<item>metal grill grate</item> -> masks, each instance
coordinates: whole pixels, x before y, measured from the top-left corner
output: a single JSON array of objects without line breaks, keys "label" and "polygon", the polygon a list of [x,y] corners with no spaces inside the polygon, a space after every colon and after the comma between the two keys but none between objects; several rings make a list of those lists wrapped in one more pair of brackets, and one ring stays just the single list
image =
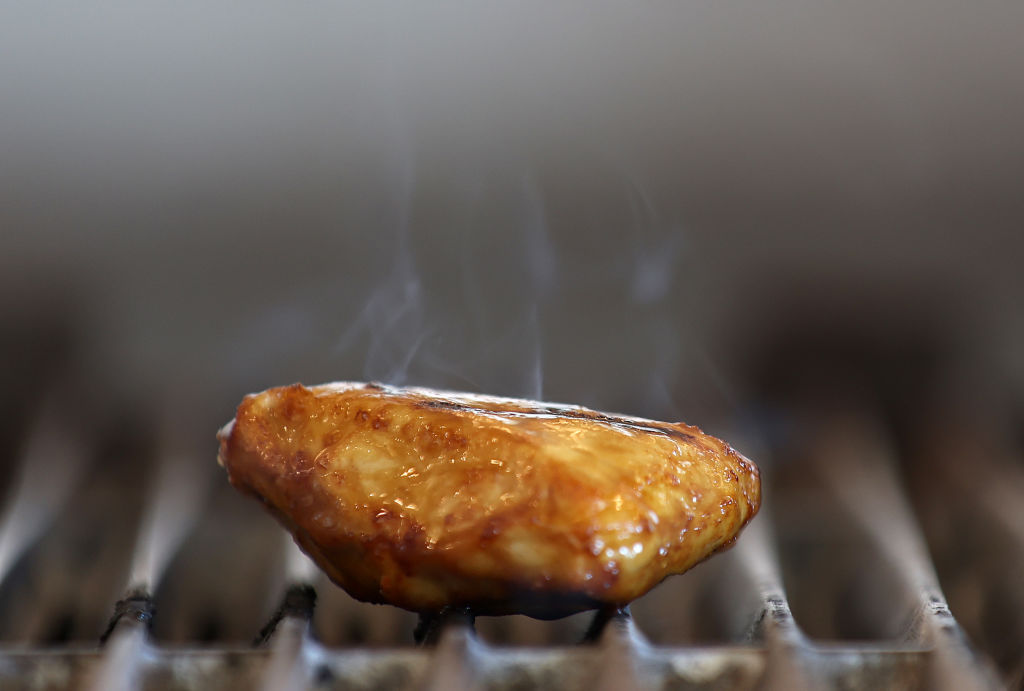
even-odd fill
[{"label": "metal grill grate", "polygon": [[[820,393],[774,406],[775,425],[737,426],[726,436],[759,462],[764,473],[764,507],[733,548],[682,576],[671,578],[624,612],[602,612],[550,622],[452,612],[426,623],[399,609],[360,604],[329,583],[260,507],[230,489],[212,458],[211,422],[182,416],[170,405],[163,413],[94,411],[65,389],[25,406],[37,377],[27,367],[23,379],[4,391],[6,415],[2,441],[13,459],[0,521],[0,687],[15,689],[327,689],[920,688],[979,689],[1022,686],[1024,676],[1024,472],[1016,446],[998,433],[991,417],[933,405],[893,434],[875,407]],[[783,430],[763,437],[743,438],[752,429]],[[38,372],[57,369],[41,359]]]},{"label": "metal grill grate", "polygon": [[[994,441],[977,429],[956,429],[936,417],[925,431],[927,464],[900,458],[870,414],[851,410],[825,415],[792,413],[800,444],[776,444],[755,454],[766,467],[765,507],[734,549],[663,585],[626,611],[543,623],[516,617],[472,619],[466,613],[450,613],[423,630],[425,645],[412,645],[413,617],[396,609],[357,604],[321,578],[311,564],[258,509],[236,499],[211,465],[162,443],[137,439],[115,445],[76,434],[53,402],[44,405],[24,444],[0,525],[0,564],[3,648],[0,652],[0,685],[13,689],[403,688],[942,688],[959,689],[1019,686],[1024,676],[1024,602],[1022,591],[1024,478],[1017,463],[999,463]],[[977,650],[969,642],[942,590],[947,582],[961,607]]]}]

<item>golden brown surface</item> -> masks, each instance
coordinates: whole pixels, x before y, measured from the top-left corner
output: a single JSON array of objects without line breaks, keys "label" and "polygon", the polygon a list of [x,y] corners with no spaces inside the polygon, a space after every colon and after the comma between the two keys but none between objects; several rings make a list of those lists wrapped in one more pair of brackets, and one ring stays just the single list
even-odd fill
[{"label": "golden brown surface", "polygon": [[220,431],[220,460],[235,487],[259,497],[290,530],[301,547],[341,586],[356,598],[426,613],[447,606],[467,606],[482,614],[524,613],[541,618],[555,618],[593,607],[627,604],[671,574],[682,572],[731,542],[760,506],[760,479],[756,466],[724,443],[693,427],[597,413],[584,408],[428,390],[341,383],[306,388],[296,384],[245,397],[234,421]]}]

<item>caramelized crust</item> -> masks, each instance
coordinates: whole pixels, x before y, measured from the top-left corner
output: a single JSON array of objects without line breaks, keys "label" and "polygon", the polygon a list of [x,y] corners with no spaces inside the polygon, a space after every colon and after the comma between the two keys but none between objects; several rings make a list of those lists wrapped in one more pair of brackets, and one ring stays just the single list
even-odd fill
[{"label": "caramelized crust", "polygon": [[691,426],[602,414],[579,407],[411,388],[400,389],[371,384],[338,383],[308,388],[296,384],[245,397],[234,421],[220,431],[220,460],[234,486],[261,499],[330,578],[359,600],[391,604],[417,612],[437,611],[446,606],[466,606],[481,614],[523,613],[540,618],[556,618],[594,607],[623,605],[642,595],[667,576],[684,571],[731,542],[759,509],[760,481],[756,466],[729,446]]}]

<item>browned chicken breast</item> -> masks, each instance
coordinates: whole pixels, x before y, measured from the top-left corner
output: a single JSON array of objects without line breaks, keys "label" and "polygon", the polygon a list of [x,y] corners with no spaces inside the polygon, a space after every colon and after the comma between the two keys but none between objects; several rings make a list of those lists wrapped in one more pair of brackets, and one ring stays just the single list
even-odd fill
[{"label": "browned chicken breast", "polygon": [[357,599],[428,613],[450,606],[470,607],[477,614],[523,613],[540,618],[556,618],[586,609],[630,603],[669,575],[683,572],[731,542],[760,507],[760,478],[756,466],[725,443],[689,426],[600,413],[579,407],[375,384],[334,383],[308,388],[296,384],[245,397],[235,420],[220,431],[220,460],[234,486],[261,499],[332,579]]}]

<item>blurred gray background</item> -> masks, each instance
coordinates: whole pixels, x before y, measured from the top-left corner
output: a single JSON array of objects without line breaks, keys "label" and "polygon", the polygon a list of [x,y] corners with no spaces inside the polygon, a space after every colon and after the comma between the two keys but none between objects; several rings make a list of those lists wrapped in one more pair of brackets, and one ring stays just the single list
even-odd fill
[{"label": "blurred gray background", "polygon": [[37,376],[20,358],[53,349],[94,400],[170,400],[197,411],[205,440],[245,392],[296,381],[366,378],[533,396],[702,423],[742,407],[775,375],[785,378],[819,355],[884,379],[926,359],[936,371],[1018,402],[1024,378],[1024,189],[1024,5],[1012,2],[735,2],[629,3],[69,2],[3,4],[0,12],[0,315],[11,347],[6,376]]}]

